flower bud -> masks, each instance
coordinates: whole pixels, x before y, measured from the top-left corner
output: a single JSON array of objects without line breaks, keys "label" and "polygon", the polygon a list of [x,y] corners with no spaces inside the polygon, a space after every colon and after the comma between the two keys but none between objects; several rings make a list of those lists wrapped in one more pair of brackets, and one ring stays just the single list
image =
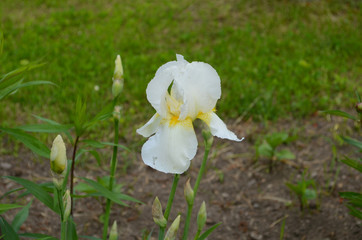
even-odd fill
[{"label": "flower bud", "polygon": [[120,114],[121,108],[121,106],[118,106],[118,105],[114,107],[113,116],[113,117],[119,121],[121,117],[121,112]]},{"label": "flower bud", "polygon": [[168,230],[164,239],[165,240],[175,240],[176,238],[177,232],[179,228],[180,222],[180,216],[179,214],[172,224]]},{"label": "flower bud", "polygon": [[357,112],[362,114],[362,101],[361,103],[357,103],[355,107],[355,108]]},{"label": "flower bud", "polygon": [[63,173],[65,171],[67,164],[66,150],[65,145],[61,136],[62,135],[59,135],[54,139],[53,144],[51,149],[50,160],[50,165],[52,172],[59,175]]},{"label": "flower bud", "polygon": [[154,222],[161,227],[166,227],[167,223],[167,221],[163,215],[162,206],[158,198],[159,197],[156,197],[153,203],[152,208],[152,214]]},{"label": "flower bud", "polygon": [[117,55],[117,57],[115,61],[115,67],[114,76],[114,80],[115,80],[119,79],[117,80],[123,79],[123,70],[122,61],[120,55]]},{"label": "flower bud", "polygon": [[119,80],[115,80],[113,81],[112,90],[112,94],[114,98],[118,96],[119,96],[122,91],[123,87],[123,81]]},{"label": "flower bud", "polygon": [[209,148],[210,149],[213,143],[213,136],[210,131],[204,131],[206,130],[202,131],[202,135],[204,139],[205,144],[205,148]]},{"label": "flower bud", "polygon": [[123,75],[123,68],[121,59],[119,55],[117,55],[117,57],[115,61],[115,69],[113,77],[112,94],[114,98],[118,97],[122,91],[123,89],[124,80]]},{"label": "flower bud", "polygon": [[191,187],[190,183],[190,179],[188,179],[185,185],[184,190],[184,195],[188,205],[192,205],[193,204],[194,196],[194,192],[192,188]]},{"label": "flower bud", "polygon": [[207,217],[206,206],[205,201],[203,201],[199,210],[197,217],[197,222],[198,230],[201,231],[205,225]]},{"label": "flower bud", "polygon": [[114,222],[111,229],[109,237],[109,240],[117,240],[118,238],[117,223],[115,220]]},{"label": "flower bud", "polygon": [[63,203],[64,209],[63,222],[66,222],[68,220],[71,210],[71,198],[69,188],[65,193],[63,197]]}]

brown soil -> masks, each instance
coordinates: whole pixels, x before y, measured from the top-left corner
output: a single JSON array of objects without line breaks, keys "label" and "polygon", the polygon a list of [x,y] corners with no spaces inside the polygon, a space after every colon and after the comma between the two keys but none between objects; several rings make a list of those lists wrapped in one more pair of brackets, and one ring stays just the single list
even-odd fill
[{"label": "brown soil", "polygon": [[[361,174],[339,162],[334,168],[330,168],[332,160],[332,142],[337,142],[335,129],[341,133],[350,134],[355,129],[350,123],[336,118],[330,121],[320,117],[312,117],[306,120],[294,121],[281,121],[277,123],[269,123],[269,130],[262,124],[250,122],[242,123],[238,121],[229,124],[229,128],[246,139],[241,143],[215,139],[208,163],[206,173],[201,183],[197,197],[191,227],[191,237],[196,232],[196,214],[202,201],[206,201],[207,211],[207,228],[218,222],[223,222],[207,239],[279,239],[282,221],[285,217],[285,232],[284,239],[339,239],[362,239],[362,222],[348,214],[348,210],[343,201],[337,194],[341,191],[361,191]],[[119,227],[119,239],[142,239],[142,233],[154,229],[152,240],[156,238],[158,230],[152,219],[151,208],[153,200],[157,195],[165,208],[172,182],[173,176],[157,172],[145,166],[137,152],[126,172],[122,171],[124,160],[119,161],[117,176],[117,182],[124,184],[123,192],[141,200],[144,204],[130,203],[130,207],[126,208],[115,205],[112,207],[111,222],[116,219]],[[268,159],[255,159],[255,142],[268,132],[283,130],[297,135],[297,139],[286,146],[296,154],[296,160],[277,163],[272,172],[268,172]],[[39,183],[51,180],[47,161],[36,161],[34,155],[26,151],[15,158],[11,156],[1,156],[0,174],[4,176],[11,175],[33,180]],[[102,212],[102,203],[95,199],[77,199],[74,216],[79,235],[84,235],[101,237],[102,225],[99,219]],[[34,232],[59,236],[59,220],[56,214],[45,208],[41,202],[35,200],[32,205],[29,217],[21,228],[21,232]],[[318,200],[310,203],[309,209],[301,212],[296,198],[285,185],[287,181],[295,183],[300,179],[305,168],[316,182],[318,189]],[[200,149],[187,173],[181,176],[170,218],[172,221],[180,212],[185,220],[186,203],[183,196],[183,185],[189,177],[194,184],[200,166],[203,152],[202,142],[199,136]],[[85,165],[79,165],[75,172],[77,176],[92,178],[107,175],[107,169],[98,168],[92,159]],[[338,155],[341,159],[344,153],[352,156],[357,154],[353,147],[337,144]],[[7,179],[1,179],[0,184],[0,192],[3,193],[19,186]],[[16,199],[14,194],[1,200],[2,203],[18,201],[21,205],[31,200],[31,196],[21,199]],[[9,222],[17,211],[13,210],[4,215]],[[334,178],[339,169],[336,182]]]}]

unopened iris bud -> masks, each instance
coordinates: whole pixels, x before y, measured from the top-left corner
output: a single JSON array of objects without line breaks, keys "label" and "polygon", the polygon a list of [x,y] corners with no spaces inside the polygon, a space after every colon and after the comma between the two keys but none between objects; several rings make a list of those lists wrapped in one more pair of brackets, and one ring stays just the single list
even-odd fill
[{"label": "unopened iris bud", "polygon": [[50,164],[52,172],[59,175],[63,173],[65,170],[67,165],[66,148],[62,138],[59,134],[54,140],[53,143],[51,150],[50,157]]},{"label": "unopened iris bud", "polygon": [[179,228],[180,222],[180,215],[178,215],[178,216],[174,221],[168,230],[164,239],[165,240],[175,240],[177,235],[177,232]]},{"label": "unopened iris bud", "polygon": [[63,197],[63,203],[64,209],[63,222],[66,222],[68,220],[71,210],[71,200],[70,191],[68,190],[67,189]]},{"label": "unopened iris bud", "polygon": [[193,204],[194,196],[194,192],[192,188],[191,187],[190,183],[190,179],[188,179],[185,185],[184,190],[184,195],[186,200],[188,204],[188,205],[192,205]]},{"label": "unopened iris bud", "polygon": [[362,113],[362,101],[361,103],[357,103],[355,107],[355,108],[358,113]]},{"label": "unopened iris bud", "polygon": [[114,109],[113,113],[113,117],[119,121],[121,117],[121,112],[120,114],[121,110],[121,106],[115,106]]},{"label": "unopened iris bud", "polygon": [[117,223],[115,220],[114,222],[111,229],[109,237],[109,240],[118,240],[118,236]]},{"label": "unopened iris bud", "polygon": [[158,198],[159,197],[156,197],[153,203],[152,208],[152,214],[154,222],[161,227],[166,227],[167,223],[167,221],[163,215],[162,206]]},{"label": "unopened iris bud", "polygon": [[122,61],[120,55],[117,55],[117,57],[115,61],[115,67],[114,76],[114,80],[119,80],[123,78],[123,70]]},{"label": "unopened iris bud", "polygon": [[205,225],[207,217],[206,206],[205,201],[203,201],[199,210],[197,217],[197,222],[198,230],[201,231]]},{"label": "unopened iris bud", "polygon": [[210,131],[208,131],[204,130],[203,132],[202,130],[202,134],[205,142],[205,147],[207,148],[211,148],[211,147],[213,143],[213,136]]},{"label": "unopened iris bud", "polygon": [[117,55],[117,57],[115,61],[115,69],[113,78],[112,93],[112,94],[115,99],[118,95],[119,96],[123,89],[124,80],[123,75],[123,68],[121,59],[119,55]]}]

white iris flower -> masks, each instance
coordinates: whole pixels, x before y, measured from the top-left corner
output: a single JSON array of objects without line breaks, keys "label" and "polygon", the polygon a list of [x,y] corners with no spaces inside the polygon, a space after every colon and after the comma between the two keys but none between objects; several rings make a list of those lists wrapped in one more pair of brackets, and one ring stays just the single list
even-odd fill
[{"label": "white iris flower", "polygon": [[151,136],[143,146],[141,155],[145,164],[161,172],[179,174],[184,172],[190,167],[190,162],[196,154],[198,142],[193,127],[192,121],[198,118],[204,121],[210,128],[211,133],[215,136],[236,141],[242,141],[232,132],[228,130],[225,124],[215,113],[215,106],[217,101],[221,95],[221,90],[220,79],[215,69],[206,63],[200,62],[187,62],[182,55],[176,55],[177,61],[171,61],[161,66],[157,71],[154,78],[150,82],[146,90],[147,98],[156,111],[156,113],[145,125],[137,130],[138,133],[145,137]]}]

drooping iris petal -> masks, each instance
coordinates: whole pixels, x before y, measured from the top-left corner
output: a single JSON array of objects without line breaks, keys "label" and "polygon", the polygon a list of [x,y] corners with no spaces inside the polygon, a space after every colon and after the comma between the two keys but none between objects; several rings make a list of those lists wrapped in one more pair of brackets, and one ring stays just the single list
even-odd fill
[{"label": "drooping iris petal", "polygon": [[180,174],[186,171],[189,167],[191,158],[192,160],[196,154],[198,144],[191,120],[188,119],[171,125],[169,122],[162,122],[154,136],[150,137],[148,141],[142,146],[142,158],[145,164],[159,171],[166,173]]},{"label": "drooping iris petal", "polygon": [[211,133],[215,136],[219,137],[220,138],[227,139],[235,141],[241,141],[244,139],[239,139],[234,133],[227,129],[227,127],[223,121],[213,112],[211,110],[211,112],[204,114],[202,114],[198,115],[198,119],[199,118],[205,122],[210,128]]},{"label": "drooping iris petal", "polygon": [[155,113],[152,118],[143,126],[141,128],[137,129],[137,133],[145,137],[149,137],[150,136],[156,132],[159,126],[162,119],[158,113]]}]

